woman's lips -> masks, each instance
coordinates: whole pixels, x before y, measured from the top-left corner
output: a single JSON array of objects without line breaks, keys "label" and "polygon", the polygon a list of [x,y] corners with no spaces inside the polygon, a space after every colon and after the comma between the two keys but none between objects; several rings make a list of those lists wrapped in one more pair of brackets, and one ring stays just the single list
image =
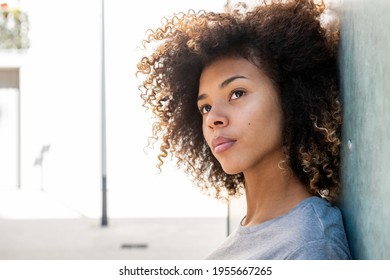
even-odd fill
[{"label": "woman's lips", "polygon": [[220,137],[222,136],[215,138],[212,142],[212,146],[214,150],[215,153],[221,153],[225,151],[231,147],[236,141],[236,140],[225,137]]}]

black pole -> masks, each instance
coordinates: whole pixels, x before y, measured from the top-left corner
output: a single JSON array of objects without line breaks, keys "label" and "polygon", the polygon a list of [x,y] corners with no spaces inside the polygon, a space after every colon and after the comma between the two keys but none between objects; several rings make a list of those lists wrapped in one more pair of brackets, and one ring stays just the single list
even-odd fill
[{"label": "black pole", "polygon": [[227,236],[229,236],[230,232],[230,201],[228,201],[227,204]]},{"label": "black pole", "polygon": [[102,36],[101,42],[102,50],[101,57],[102,61],[101,86],[101,161],[102,167],[101,165],[102,173],[102,213],[101,226],[108,226],[107,209],[107,185],[106,162],[106,119],[105,114],[106,116],[105,105],[105,36],[104,29],[105,31],[104,20],[104,0],[101,1],[101,6]]},{"label": "black pole", "polygon": [[20,81],[20,69],[19,67],[18,74],[18,83],[17,102],[17,112],[18,116],[17,123],[18,136],[17,143],[17,187],[20,191],[21,187],[21,100]]},{"label": "black pole", "polygon": [[106,226],[108,225],[107,210],[107,191],[106,180],[106,176],[103,176],[102,179],[102,217],[101,224],[102,226]]}]

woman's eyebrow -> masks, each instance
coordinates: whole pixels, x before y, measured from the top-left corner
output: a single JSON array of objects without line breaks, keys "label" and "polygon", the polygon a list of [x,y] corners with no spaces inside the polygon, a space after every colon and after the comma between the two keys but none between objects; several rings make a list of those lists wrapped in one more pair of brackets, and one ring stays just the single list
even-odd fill
[{"label": "woman's eyebrow", "polygon": [[197,101],[198,102],[206,98],[207,96],[207,94],[202,94],[198,96]]},{"label": "woman's eyebrow", "polygon": [[235,75],[237,76],[233,76],[229,78],[222,82],[220,86],[218,87],[223,88],[227,86],[227,85],[237,79],[248,79],[247,77],[240,75]]},{"label": "woman's eyebrow", "polygon": [[[227,79],[221,83],[219,87],[222,88],[226,87],[227,85],[237,79],[248,79],[247,77],[240,75],[237,75],[233,76]],[[200,101],[206,98],[207,96],[207,94],[203,93],[205,94],[200,94],[197,99],[197,101]]]}]

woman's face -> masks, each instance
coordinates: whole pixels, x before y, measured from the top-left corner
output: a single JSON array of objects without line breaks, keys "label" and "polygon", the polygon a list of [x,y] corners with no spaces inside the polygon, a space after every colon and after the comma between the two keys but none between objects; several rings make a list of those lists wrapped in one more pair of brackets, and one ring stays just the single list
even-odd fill
[{"label": "woman's face", "polygon": [[204,69],[200,77],[198,99],[198,107],[203,117],[203,134],[213,154],[220,163],[225,172],[229,174],[235,174],[246,171],[263,169],[276,161],[279,162],[282,148],[282,112],[277,91],[271,80],[257,67],[246,59],[230,57],[216,60]]}]

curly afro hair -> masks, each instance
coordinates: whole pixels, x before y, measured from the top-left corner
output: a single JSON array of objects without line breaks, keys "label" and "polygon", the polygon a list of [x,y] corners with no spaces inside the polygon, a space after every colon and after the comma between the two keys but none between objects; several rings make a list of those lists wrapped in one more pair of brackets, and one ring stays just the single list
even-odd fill
[{"label": "curly afro hair", "polygon": [[226,174],[206,143],[202,131],[202,118],[197,107],[197,100],[199,79],[203,68],[219,57],[233,56],[245,58],[263,70],[274,82],[278,87],[284,118],[283,137],[288,166],[313,195],[320,195],[333,202],[337,199],[340,189],[339,167],[340,159],[341,105],[339,99],[339,80],[337,60],[337,51],[339,36],[337,28],[332,30],[322,24],[321,19],[326,7],[322,1],[304,0],[283,0],[278,1],[266,1],[250,9],[232,9],[219,13],[192,10],[163,19],[161,28],[149,32],[143,46],[155,46],[151,54],[143,56],[138,65],[137,77],[141,73],[144,78],[140,88],[144,106],[152,110],[155,120],[149,144],[160,140],[159,169],[169,155],[177,158],[177,165],[194,178],[195,185],[219,198],[227,198],[241,194],[246,182],[242,173],[233,175]]}]

